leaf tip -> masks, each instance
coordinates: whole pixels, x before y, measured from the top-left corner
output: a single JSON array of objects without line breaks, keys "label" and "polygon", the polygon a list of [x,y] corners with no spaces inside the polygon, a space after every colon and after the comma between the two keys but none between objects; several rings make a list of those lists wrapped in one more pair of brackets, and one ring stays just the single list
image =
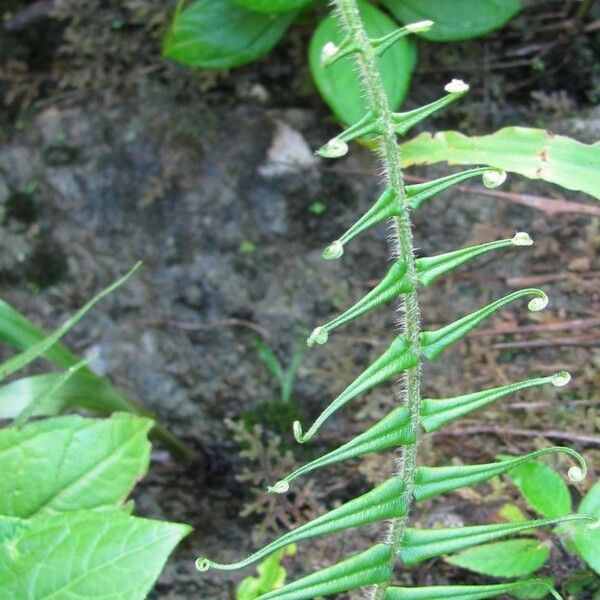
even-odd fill
[{"label": "leaf tip", "polygon": [[449,93],[455,94],[459,94],[466,93],[469,89],[469,85],[462,80],[458,79],[452,79],[449,83],[445,85],[444,90]]},{"label": "leaf tip", "polygon": [[293,433],[294,437],[297,442],[303,444],[306,440],[304,434],[303,436],[302,426],[300,422],[298,421],[294,421],[293,426]]},{"label": "leaf tip", "polygon": [[503,184],[507,177],[506,171],[498,169],[499,170],[494,170],[490,169],[485,171],[482,176],[483,182],[485,187],[489,189],[494,189],[498,187]]},{"label": "leaf tip", "polygon": [[534,241],[527,232],[516,232],[514,236],[511,241],[513,245],[518,246],[529,246],[533,245]]},{"label": "leaf tip", "polygon": [[316,344],[321,345],[325,344],[328,340],[328,333],[325,327],[317,327],[312,332],[307,340],[307,344],[310,348]]},{"label": "leaf tip", "polygon": [[583,469],[578,466],[571,466],[568,470],[567,474],[569,479],[573,482],[577,483],[582,482],[585,478],[586,474]]},{"label": "leaf tip", "polygon": [[321,51],[320,59],[323,66],[328,66],[333,60],[339,51],[339,47],[332,41],[328,41],[323,47]]},{"label": "leaf tip", "polygon": [[434,21],[430,20],[423,20],[416,22],[407,24],[405,27],[406,30],[412,33],[426,32],[434,25]]},{"label": "leaf tip", "polygon": [[272,486],[269,486],[267,489],[269,493],[282,494],[288,492],[290,487],[288,482],[284,480],[281,480],[277,482]]},{"label": "leaf tip", "polygon": [[327,260],[332,260],[339,259],[343,255],[344,251],[343,244],[339,240],[335,240],[335,241],[325,248],[322,253],[323,258]]},{"label": "leaf tip", "polygon": [[338,158],[343,156],[348,153],[348,145],[343,141],[337,138],[333,138],[318,150],[316,153],[325,158]]},{"label": "leaf tip", "polygon": [[195,562],[195,567],[198,571],[203,572],[205,572],[209,570],[211,566],[211,561],[204,557],[199,557]]},{"label": "leaf tip", "polygon": [[542,310],[547,306],[549,301],[548,297],[544,292],[540,292],[541,295],[530,300],[528,304],[528,309],[533,312],[538,312]]},{"label": "leaf tip", "polygon": [[556,387],[562,387],[568,384],[571,380],[571,374],[566,371],[562,371],[555,374],[551,377],[551,383]]}]

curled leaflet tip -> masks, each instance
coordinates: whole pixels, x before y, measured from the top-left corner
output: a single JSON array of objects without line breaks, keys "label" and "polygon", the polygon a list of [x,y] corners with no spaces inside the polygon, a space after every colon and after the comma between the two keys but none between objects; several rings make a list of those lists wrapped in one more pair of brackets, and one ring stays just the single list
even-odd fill
[{"label": "curled leaflet tip", "polygon": [[344,156],[348,151],[348,145],[343,141],[334,137],[316,152],[321,156],[325,158],[338,158]]},{"label": "curled leaflet tip", "polygon": [[280,494],[286,493],[289,489],[289,484],[286,480],[281,480],[277,482],[272,486],[269,486],[267,489],[269,493],[273,493]]},{"label": "curled leaflet tip", "polygon": [[339,240],[335,240],[335,241],[325,248],[322,253],[323,258],[327,260],[334,260],[339,258],[343,255],[344,251],[343,244]]},{"label": "curled leaflet tip", "polygon": [[489,189],[494,189],[498,187],[503,184],[507,177],[507,171],[496,169],[485,170],[482,176],[483,182],[485,187]]},{"label": "curled leaflet tip", "polygon": [[449,83],[445,85],[444,90],[449,93],[466,93],[469,89],[469,85],[462,80],[458,79],[452,79]]},{"label": "curled leaflet tip", "polygon": [[321,51],[321,61],[323,65],[327,65],[332,58],[336,55],[339,50],[338,46],[332,41],[328,41],[323,47]]},{"label": "curled leaflet tip", "polygon": [[195,562],[195,566],[197,570],[201,572],[205,572],[209,570],[211,565],[211,561],[206,558],[202,557],[199,557]]},{"label": "curled leaflet tip", "polygon": [[571,374],[566,371],[561,371],[551,376],[551,383],[556,387],[561,387],[567,385],[571,380]]},{"label": "curled leaflet tip", "polygon": [[568,478],[572,481],[577,483],[583,481],[585,478],[585,472],[580,467],[576,466],[571,466],[568,471]]},{"label": "curled leaflet tip", "polygon": [[540,297],[536,297],[529,301],[528,305],[528,309],[533,312],[537,312],[543,310],[548,304],[549,300],[546,294],[542,294],[544,295]]},{"label": "curled leaflet tip", "polygon": [[298,421],[294,421],[293,426],[293,433],[295,438],[298,443],[304,443],[305,441],[304,436],[302,430],[302,426],[300,422]]},{"label": "curled leaflet tip", "polygon": [[327,330],[323,327],[317,327],[312,332],[307,340],[307,344],[310,348],[316,344],[322,345],[326,343],[328,339],[328,334]]},{"label": "curled leaflet tip", "polygon": [[534,242],[530,236],[527,232],[517,232],[511,240],[513,245],[518,246],[531,246]]},{"label": "curled leaflet tip", "polygon": [[415,33],[427,31],[434,25],[434,21],[430,20],[424,20],[416,22],[407,24],[405,27],[406,30],[412,33]]}]

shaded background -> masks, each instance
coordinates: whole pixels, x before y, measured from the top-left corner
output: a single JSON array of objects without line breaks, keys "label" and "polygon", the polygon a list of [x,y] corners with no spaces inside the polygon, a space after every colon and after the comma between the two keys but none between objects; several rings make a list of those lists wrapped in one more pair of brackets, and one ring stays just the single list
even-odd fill
[{"label": "shaded background", "polygon": [[[291,403],[281,404],[276,383],[259,357],[254,340],[259,336],[288,365],[308,330],[339,312],[371,288],[387,269],[386,227],[366,233],[350,245],[342,262],[325,263],[319,252],[371,204],[379,189],[378,166],[368,152],[355,145],[343,161],[325,162],[311,153],[339,129],[313,88],[304,54],[315,23],[311,15],[293,27],[272,54],[254,65],[227,72],[193,71],[162,60],[159,45],[174,4],[155,0],[24,2],[3,2],[4,20],[0,41],[0,295],[35,321],[51,329],[140,258],[146,263],[141,273],[92,312],[66,340],[78,354],[98,353],[93,367],[157,413],[162,421],[197,450],[202,459],[191,467],[178,466],[157,446],[151,472],[135,492],[138,514],[189,522],[197,529],[172,558],[154,591],[154,598],[228,598],[241,574],[197,574],[192,561],[201,552],[226,561],[389,476],[395,455],[370,457],[333,468],[301,481],[286,499],[263,494],[264,484],[363,430],[396,404],[391,386],[381,386],[337,415],[309,448],[294,447],[289,424],[299,415],[307,422],[384,348],[393,335],[393,311],[383,309],[333,335],[328,345],[303,355]],[[557,443],[569,444],[587,457],[593,476],[572,491],[577,499],[597,476],[599,461],[599,294],[600,205],[588,197],[514,176],[503,187],[511,199],[479,194],[477,183],[445,193],[413,215],[419,253],[427,255],[528,231],[537,243],[533,248],[494,253],[446,278],[421,295],[425,327],[441,326],[515,288],[538,285],[548,292],[552,304],[541,314],[526,313],[523,306],[511,306],[424,371],[424,393],[431,397],[453,395],[566,368],[575,380],[560,396],[554,389],[529,390],[428,437],[422,444],[421,461],[431,464],[486,462],[501,452],[518,453]],[[521,15],[500,32],[468,43],[442,45],[418,41],[419,60],[406,108],[434,100],[451,77],[466,78],[473,92],[414,132],[452,127],[468,133],[487,133],[507,124],[535,125],[591,143],[600,137],[598,30],[573,20],[578,2],[530,1]],[[511,485],[484,485],[420,505],[414,515],[420,525],[466,524],[497,520],[498,507],[518,497]],[[334,562],[381,537],[379,526],[306,544],[288,566],[294,576]],[[439,560],[398,574],[399,581],[422,584],[465,581],[465,576]],[[578,571],[578,561],[556,545],[547,572],[561,579]],[[410,171],[411,176],[432,178],[448,173],[445,166]],[[541,210],[522,206],[523,194],[542,196]],[[273,148],[284,148],[290,158],[284,164],[273,159]],[[556,199],[572,201],[565,213],[555,213]],[[597,5],[587,23],[599,23]]]}]

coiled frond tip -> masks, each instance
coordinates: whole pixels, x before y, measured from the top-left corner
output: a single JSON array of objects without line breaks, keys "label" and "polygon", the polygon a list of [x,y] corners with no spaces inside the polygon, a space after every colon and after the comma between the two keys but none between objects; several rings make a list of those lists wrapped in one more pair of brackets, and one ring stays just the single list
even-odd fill
[{"label": "coiled frond tip", "polygon": [[412,33],[416,33],[428,31],[435,23],[431,20],[423,20],[416,22],[407,24],[405,27],[406,30]]},{"label": "coiled frond tip", "polygon": [[348,145],[343,141],[334,137],[316,152],[321,156],[325,158],[338,158],[343,156],[348,153]]},{"label": "coiled frond tip", "polygon": [[486,188],[490,189],[494,189],[498,187],[504,183],[507,177],[506,171],[498,169],[491,169],[485,171],[482,176],[483,183]]},{"label": "coiled frond tip", "polygon": [[282,494],[288,492],[290,487],[288,482],[284,480],[280,480],[273,485],[268,487],[267,490],[270,493]]},{"label": "coiled frond tip", "polygon": [[321,53],[321,63],[326,66],[336,54],[339,50],[338,46],[334,42],[330,41],[323,46]]},{"label": "coiled frond tip", "polygon": [[204,557],[199,557],[195,562],[195,566],[197,570],[201,572],[205,572],[209,570],[211,566],[211,561]]},{"label": "coiled frond tip", "polygon": [[533,312],[537,312],[543,310],[548,304],[549,300],[546,294],[542,294],[544,295],[536,297],[529,301],[528,305],[528,309]]},{"label": "coiled frond tip", "polygon": [[294,437],[298,443],[304,443],[305,441],[301,423],[298,421],[294,421],[293,426],[293,433]]},{"label": "coiled frond tip", "polygon": [[527,232],[516,232],[514,236],[511,241],[513,245],[518,246],[531,246],[534,242],[530,236]]},{"label": "coiled frond tip", "polygon": [[317,327],[311,333],[307,340],[307,344],[310,348],[316,344],[321,345],[325,344],[328,340],[328,334],[327,330],[323,327]]},{"label": "coiled frond tip", "polygon": [[343,255],[344,251],[343,244],[339,240],[335,240],[335,241],[325,248],[322,253],[323,258],[327,260],[334,260],[339,258]]},{"label": "coiled frond tip", "polygon": [[466,93],[469,89],[469,85],[462,80],[458,79],[452,79],[449,83],[445,85],[444,90],[449,93]]},{"label": "coiled frond tip", "polygon": [[562,371],[555,374],[551,377],[551,383],[556,387],[562,387],[568,384],[571,380],[571,374],[566,371]]}]

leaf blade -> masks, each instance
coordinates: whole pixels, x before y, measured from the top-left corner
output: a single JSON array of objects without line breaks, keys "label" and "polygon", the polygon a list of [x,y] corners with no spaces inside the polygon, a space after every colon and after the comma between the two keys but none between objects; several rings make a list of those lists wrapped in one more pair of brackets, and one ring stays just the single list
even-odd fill
[{"label": "leaf blade", "polygon": [[490,135],[470,137],[454,131],[439,132],[434,135],[424,133],[402,144],[402,166],[406,166],[431,164],[444,161],[450,164],[467,165],[484,163],[497,168],[520,174],[532,179],[540,179],[557,184],[567,189],[584,192],[600,200],[600,180],[597,176],[600,166],[600,142],[593,144],[585,144],[564,136],[556,135],[541,129],[518,127],[506,127]]},{"label": "leaf blade", "polygon": [[383,4],[397,19],[406,24],[423,20],[434,20],[434,27],[418,34],[432,41],[445,42],[464,40],[482,36],[503,26],[519,12],[521,8],[519,0],[478,0],[477,9],[473,10],[473,4],[471,0],[383,0]]},{"label": "leaf blade", "polygon": [[497,577],[517,577],[529,575],[543,566],[548,560],[550,553],[548,547],[532,537],[525,539],[504,541],[477,546],[463,551],[443,559],[450,564],[481,574]]},{"label": "leaf blade", "polygon": [[187,525],[142,519],[118,512],[108,514],[91,511],[81,511],[39,517],[29,520],[0,517],[0,577],[4,597],[43,599],[72,597],[98,599],[99,584],[103,586],[102,598],[106,600],[141,600],[145,598],[173,548],[192,529]]},{"label": "leaf blade", "polygon": [[137,481],[146,471],[149,463],[150,447],[147,435],[153,424],[151,420],[122,413],[107,419],[88,419],[77,416],[68,416],[34,422],[20,429],[11,428],[0,430],[0,462],[11,467],[0,480],[0,515],[26,518],[40,514],[50,514],[83,509],[96,509],[110,506],[119,507]]},{"label": "leaf blade", "polygon": [[296,16],[296,11],[286,12],[275,15],[251,11],[241,7],[231,0],[197,0],[190,5],[176,13],[163,46],[163,56],[189,66],[210,69],[222,69],[240,66],[254,61],[266,54],[276,45]]}]

